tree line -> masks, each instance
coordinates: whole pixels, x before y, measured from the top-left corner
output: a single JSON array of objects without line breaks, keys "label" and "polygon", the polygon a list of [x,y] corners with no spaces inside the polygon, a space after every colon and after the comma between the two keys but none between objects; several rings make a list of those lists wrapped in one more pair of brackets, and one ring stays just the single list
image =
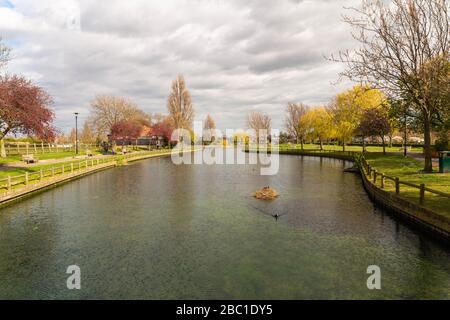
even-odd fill
[{"label": "tree line", "polygon": [[[190,93],[182,75],[178,75],[172,82],[167,102],[167,114],[156,113],[152,114],[146,113],[140,109],[138,105],[128,99],[112,95],[101,95],[94,98],[90,104],[90,113],[78,135],[78,142],[89,144],[100,144],[119,139],[124,140],[138,139],[141,135],[162,137],[166,143],[171,143],[172,132],[177,128],[191,130],[194,117],[194,110]],[[59,143],[75,143],[76,138],[75,127],[67,134],[57,129],[53,124],[55,117],[52,98],[45,90],[22,75],[13,75],[5,74],[0,76],[0,157],[6,157],[4,141],[7,135],[24,135],[39,140],[50,142],[55,141]],[[10,49],[0,42],[0,66],[4,66],[9,60]],[[208,114],[206,122],[209,127],[216,127],[212,119]]]},{"label": "tree line", "polygon": [[351,14],[344,16],[344,20],[353,30],[352,35],[360,46],[355,50],[342,51],[329,59],[345,64],[346,69],[339,75],[345,78],[362,83],[367,83],[370,87],[382,90],[390,99],[393,110],[391,114],[416,124],[424,136],[425,172],[432,172],[431,149],[431,131],[438,131],[443,139],[447,139],[450,128],[450,47],[449,4],[447,0],[393,0],[389,2],[374,0],[363,0],[361,8],[349,8]]},{"label": "tree line", "polygon": [[[359,84],[337,95],[326,105],[313,108],[301,103],[289,103],[286,110],[288,134],[302,145],[308,139],[318,140],[321,146],[325,140],[334,139],[340,142],[344,150],[347,143],[357,136],[365,143],[366,137],[379,136],[384,146],[386,137],[391,138],[394,131],[407,128],[423,134],[424,140],[425,172],[432,172],[432,134],[437,133],[440,146],[448,146],[450,126],[450,49],[449,5],[447,0],[393,0],[388,3],[377,0],[363,0],[360,8],[348,8],[352,13],[342,19],[353,28],[352,35],[360,46],[354,50],[342,51],[328,59],[340,63],[346,67],[339,75]],[[81,135],[85,139],[92,139],[98,142],[113,138],[134,138],[145,129],[153,135],[164,136],[168,143],[174,128],[192,129],[194,110],[190,93],[182,76],[178,76],[172,82],[167,102],[167,114],[146,114],[132,102],[124,98],[113,96],[98,96],[91,103],[91,112]],[[4,157],[4,137],[8,134],[22,134],[35,136],[44,139],[52,139],[59,134],[52,124],[54,119],[51,96],[34,83],[20,75],[0,75],[0,155]],[[270,130],[271,120],[267,113],[253,112],[247,116],[248,128]],[[10,50],[0,42],[0,67],[4,66],[10,59]],[[216,127],[210,115],[205,122],[205,127]]]},{"label": "tree line", "polygon": [[[359,84],[353,88],[334,97],[328,105],[320,108],[310,108],[303,104],[289,104],[287,108],[287,132],[302,144],[309,137],[314,137],[321,142],[329,136],[339,140],[343,147],[355,136],[361,136],[364,143],[366,136],[379,136],[382,141],[396,129],[403,128],[406,133],[406,127],[422,134],[424,138],[424,172],[432,172],[432,134],[437,133],[440,147],[448,148],[450,125],[450,44],[449,5],[447,0],[393,0],[389,2],[374,0],[363,0],[360,8],[348,8],[352,13],[343,17],[344,22],[353,27],[352,36],[360,46],[354,50],[341,51],[336,55],[332,55],[329,60],[345,64],[345,69],[340,74],[340,78],[347,78]],[[264,127],[260,121],[252,121],[262,116],[252,115],[248,122],[250,127]]]},{"label": "tree line", "polygon": [[[192,130],[192,126],[194,117],[194,109],[190,93],[187,88],[185,80],[182,75],[178,75],[172,82],[169,95],[167,101],[167,114],[157,113],[151,114],[143,111],[134,103],[128,99],[122,97],[109,95],[103,95],[95,97],[91,102],[91,109],[80,135],[80,141],[87,143],[100,143],[105,141],[126,140],[133,140],[143,136],[155,136],[162,137],[167,144],[171,143],[172,133],[177,128]],[[69,140],[73,141],[74,133],[72,129]]]},{"label": "tree line", "polygon": [[380,90],[371,88],[367,86],[356,85],[352,88],[336,95],[327,105],[311,107],[303,103],[289,103],[286,108],[286,138],[291,138],[303,148],[304,141],[317,141],[322,149],[324,142],[337,141],[342,145],[343,152],[346,146],[355,137],[360,137],[364,148],[367,138],[376,136],[382,140],[383,146],[386,144],[385,137],[389,136],[391,140],[395,129],[392,121],[389,117],[390,106],[387,98]]},{"label": "tree line", "polygon": [[[152,114],[144,112],[137,104],[126,98],[113,95],[99,95],[91,101],[89,114],[78,135],[78,142],[89,144],[98,144],[118,140],[133,140],[143,136],[153,136],[162,137],[167,145],[172,143],[172,134],[175,129],[185,129],[191,132],[195,113],[190,92],[182,75],[178,75],[172,82],[167,100],[167,114],[157,113]],[[6,157],[4,142],[7,135],[23,135],[48,142],[67,143],[72,144],[76,142],[76,133],[74,128],[67,134],[53,126],[55,115],[53,109],[53,99],[45,90],[22,75],[13,75],[5,74],[0,76],[0,157]],[[0,38],[0,67],[5,66],[10,59],[10,49],[2,43]],[[209,114],[205,120],[205,129],[216,129],[216,124]]]}]

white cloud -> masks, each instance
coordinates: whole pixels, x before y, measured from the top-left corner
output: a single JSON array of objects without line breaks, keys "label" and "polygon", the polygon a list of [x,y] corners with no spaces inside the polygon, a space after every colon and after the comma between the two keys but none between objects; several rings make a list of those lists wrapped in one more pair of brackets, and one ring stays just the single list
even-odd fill
[{"label": "white cloud", "polygon": [[272,115],[275,126],[282,127],[285,104],[289,101],[301,101],[312,104],[324,103],[341,88],[332,86],[341,67],[324,60],[323,56],[343,48],[354,47],[348,29],[340,20],[343,6],[357,5],[359,0],[269,1],[221,1],[217,0],[177,1],[112,0],[108,1],[77,0],[9,0],[12,6],[0,7],[0,34],[13,48],[13,60],[8,67],[9,72],[25,74],[46,88],[54,97],[58,126],[65,130],[72,125],[72,113],[77,111],[86,117],[89,111],[89,102],[96,94],[114,94],[126,96],[137,102],[146,112],[165,112],[166,99],[171,81],[178,73],[184,74],[193,99],[198,119],[202,119],[210,112],[221,129],[245,126],[246,112],[255,109],[266,111]]}]

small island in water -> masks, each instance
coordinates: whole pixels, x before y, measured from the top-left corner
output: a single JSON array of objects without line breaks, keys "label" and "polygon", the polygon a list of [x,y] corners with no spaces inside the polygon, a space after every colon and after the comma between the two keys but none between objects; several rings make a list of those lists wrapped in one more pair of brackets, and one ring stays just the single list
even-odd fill
[{"label": "small island in water", "polygon": [[260,190],[259,190],[254,193],[254,197],[258,199],[265,200],[271,200],[277,198],[279,195],[279,193],[275,190],[271,188],[268,185]]}]

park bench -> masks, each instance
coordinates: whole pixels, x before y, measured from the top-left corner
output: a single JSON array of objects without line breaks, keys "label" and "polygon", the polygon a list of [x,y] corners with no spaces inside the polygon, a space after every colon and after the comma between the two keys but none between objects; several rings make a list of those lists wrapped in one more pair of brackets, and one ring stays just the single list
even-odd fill
[{"label": "park bench", "polygon": [[88,157],[92,157],[93,156],[93,152],[92,151],[88,149],[87,151],[86,149],[86,154]]},{"label": "park bench", "polygon": [[32,163],[34,163],[38,162],[38,159],[33,156],[35,155],[31,154],[26,154],[28,155],[22,155],[22,161],[26,162],[27,164]]}]

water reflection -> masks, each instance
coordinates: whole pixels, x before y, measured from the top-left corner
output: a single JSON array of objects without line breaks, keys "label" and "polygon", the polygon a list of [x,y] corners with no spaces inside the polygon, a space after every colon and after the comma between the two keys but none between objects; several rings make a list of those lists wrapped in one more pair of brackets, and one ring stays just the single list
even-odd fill
[{"label": "water reflection", "polygon": [[[341,171],[350,164],[339,160],[293,156],[280,156],[280,172],[275,176],[261,176],[258,165],[173,165],[169,158],[148,160],[87,176],[2,210],[0,220],[0,298],[213,298],[277,298],[295,299],[306,298],[450,298],[450,257],[449,250],[375,207],[368,198],[358,176]],[[68,291],[65,286],[67,266],[75,263],[83,269],[83,291]],[[371,263],[381,266],[383,291],[370,291],[365,288],[366,269]],[[272,202],[261,202],[250,195],[265,185],[273,186],[282,195]],[[277,220],[271,218],[270,213],[284,214]]]}]

